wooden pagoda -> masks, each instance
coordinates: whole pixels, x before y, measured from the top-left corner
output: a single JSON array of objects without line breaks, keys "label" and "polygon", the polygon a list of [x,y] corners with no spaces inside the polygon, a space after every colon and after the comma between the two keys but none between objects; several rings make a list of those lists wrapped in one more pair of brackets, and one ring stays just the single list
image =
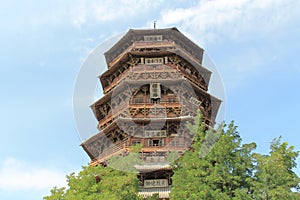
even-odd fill
[{"label": "wooden pagoda", "polygon": [[134,167],[139,171],[138,177],[140,181],[140,195],[148,196],[158,192],[161,199],[168,199],[171,186],[173,172],[166,158],[173,152],[183,153],[191,144],[192,136],[185,127],[186,122],[193,119],[198,109],[202,112],[205,123],[209,126],[213,126],[221,101],[208,93],[208,86],[212,72],[202,66],[202,62],[204,50],[187,38],[176,28],[169,28],[165,29],[130,30],[110,49],[105,54],[108,70],[101,75],[100,79],[105,95],[91,106],[98,123],[99,133],[86,140],[81,145],[91,159],[90,165],[94,166],[99,164],[106,165],[111,157],[117,155],[123,155],[130,152],[132,145],[141,144],[140,158],[144,163]]}]

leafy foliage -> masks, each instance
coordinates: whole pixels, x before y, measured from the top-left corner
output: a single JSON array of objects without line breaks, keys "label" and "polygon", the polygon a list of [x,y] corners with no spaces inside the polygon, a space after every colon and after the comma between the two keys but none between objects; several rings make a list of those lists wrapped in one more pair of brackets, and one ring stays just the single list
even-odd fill
[{"label": "leafy foliage", "polygon": [[298,184],[300,180],[292,170],[296,165],[295,160],[299,153],[294,151],[294,147],[288,147],[287,143],[280,143],[280,139],[275,139],[271,145],[271,151],[269,156],[262,155],[253,153],[256,147],[256,143],[243,144],[236,127],[232,121],[229,125],[222,125],[216,130],[205,130],[205,126],[202,122],[201,117],[201,113],[195,119],[193,124],[188,124],[188,128],[194,136],[194,142],[190,151],[186,151],[182,157],[173,163],[174,168],[173,184],[171,194],[171,199],[187,199],[191,200],[208,199],[241,199],[245,200],[250,199],[300,199],[299,194],[290,190],[293,188],[299,192],[299,188]]},{"label": "leafy foliage", "polygon": [[[242,140],[233,121],[229,125],[221,124],[217,130],[207,129],[205,125],[202,121],[202,117],[200,111],[192,123],[187,124],[187,126],[193,136],[193,143],[190,150],[185,152],[183,156],[178,159],[178,154],[174,152],[170,152],[167,157],[168,161],[172,162],[175,174],[173,176],[173,183],[170,198],[176,200],[197,200],[201,199],[244,200],[252,199],[261,200],[292,200],[300,199],[300,194],[299,177],[292,171],[296,166],[296,159],[300,152],[295,151],[293,146],[289,146],[287,142],[281,142],[281,137],[274,139],[271,144],[269,155],[264,155],[253,153],[256,147],[256,143],[242,144]],[[138,189],[138,180],[134,165],[142,162],[138,159],[141,146],[137,145],[131,149],[131,153],[121,156],[112,157],[109,163],[109,167],[83,167],[83,169],[77,176],[74,172],[67,176],[68,188],[60,188],[54,187],[51,191],[51,195],[44,197],[44,200],[99,200],[103,199],[122,200],[136,200],[144,198],[137,195]],[[158,195],[154,195],[147,200],[158,199]]]},{"label": "leafy foliage", "polygon": [[83,170],[76,176],[74,172],[67,176],[68,189],[64,188],[55,188],[51,190],[51,195],[44,197],[44,200],[80,200],[111,199],[118,200],[120,199],[125,200],[129,200],[140,199],[137,195],[137,190],[138,180],[136,174],[124,172],[112,169],[113,168],[99,166],[95,167],[89,167],[83,167]]},{"label": "leafy foliage", "polygon": [[255,174],[254,191],[254,196],[258,199],[300,199],[299,194],[291,192],[291,188],[297,191],[300,189],[299,184],[300,180],[298,176],[291,170],[297,166],[295,160],[299,153],[294,151],[294,146],[289,147],[287,142],[280,143],[281,137],[272,140],[271,147],[270,155],[262,155],[256,154],[255,156],[257,164],[257,170]]},{"label": "leafy foliage", "polygon": [[121,171],[134,173],[138,173],[134,166],[138,164],[141,164],[141,160],[139,158],[139,154],[134,152],[132,152],[125,156],[119,156],[119,155],[111,157],[109,161],[108,166],[114,169]]}]

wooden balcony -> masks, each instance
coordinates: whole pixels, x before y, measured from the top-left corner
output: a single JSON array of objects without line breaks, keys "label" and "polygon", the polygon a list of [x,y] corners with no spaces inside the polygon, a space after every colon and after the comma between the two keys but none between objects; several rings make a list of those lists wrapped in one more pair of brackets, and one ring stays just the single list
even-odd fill
[{"label": "wooden balcony", "polygon": [[129,104],[131,105],[148,104],[157,104],[165,106],[167,105],[174,104],[178,105],[179,104],[179,100],[174,96],[170,97],[164,97],[164,96],[159,100],[155,101],[151,100],[149,96],[144,96],[146,97],[133,98],[131,99]]},{"label": "wooden balcony", "polygon": [[109,147],[102,152],[97,159],[93,160],[90,164],[91,166],[95,166],[109,159],[110,157],[121,154],[124,152],[129,151],[129,149],[126,145],[128,141],[126,140],[119,143],[115,144],[114,144],[110,147]]},{"label": "wooden balcony", "polygon": [[[146,97],[142,98],[135,98],[131,100],[130,99],[129,106],[132,108],[154,108],[156,105],[158,108],[165,107],[181,107],[180,103],[179,102],[176,97],[164,98],[162,100],[155,102],[151,102],[150,98],[149,97]],[[111,121],[115,120],[117,118],[122,114],[128,109],[129,109],[127,104],[123,103],[125,104],[122,104],[117,108],[114,109],[114,112],[112,111],[109,112],[105,117],[100,120],[99,121],[99,128],[107,127],[104,125]],[[130,116],[123,116],[126,117],[132,117]]]},{"label": "wooden balcony", "polygon": [[125,79],[130,73],[134,73],[155,72],[172,72],[177,71],[177,68],[170,65],[161,65],[155,66],[155,67],[144,64],[138,64],[138,65],[134,67],[130,67],[126,69],[121,73],[115,76],[112,82],[104,88],[104,93],[107,93],[113,88],[120,83],[120,81]]},{"label": "wooden balcony", "polygon": [[[132,146],[129,146],[127,145],[128,141],[128,139],[117,144],[115,144],[103,151],[103,153],[99,155],[99,157],[91,162],[90,164],[91,166],[95,166],[104,162],[108,160],[113,156],[120,155],[125,155],[129,152],[130,152]],[[181,144],[175,145],[167,144],[169,145],[161,146],[154,146],[142,147],[141,152],[141,153],[156,152],[167,152],[180,151],[184,151],[188,149],[190,147],[185,144]]]}]

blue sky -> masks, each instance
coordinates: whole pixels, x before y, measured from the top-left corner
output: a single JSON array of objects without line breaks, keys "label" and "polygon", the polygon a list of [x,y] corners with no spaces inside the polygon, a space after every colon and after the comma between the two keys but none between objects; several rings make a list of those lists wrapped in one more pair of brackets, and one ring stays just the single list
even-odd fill
[{"label": "blue sky", "polygon": [[[271,140],[281,135],[283,140],[294,146],[296,150],[300,150],[299,129],[300,119],[298,115],[300,111],[300,65],[298,60],[300,49],[300,14],[298,10],[300,4],[299,0],[250,0],[232,1],[228,0],[202,1],[168,1],[164,0],[152,1],[148,0],[140,1],[135,0],[111,1],[107,0],[91,1],[76,0],[72,1],[12,1],[0,2],[0,23],[1,27],[0,38],[1,45],[0,54],[0,89],[1,93],[0,106],[1,135],[2,141],[0,147],[0,199],[36,200],[49,193],[50,188],[56,185],[61,186],[65,185],[65,175],[78,170],[89,162],[88,157],[80,147],[81,139],[78,135],[73,115],[72,97],[77,75],[90,52],[110,37],[124,33],[131,28],[152,28],[153,21],[157,20],[157,28],[176,27],[195,42],[204,48],[216,65],[224,84],[226,97],[225,105],[226,111],[225,122],[234,120],[245,143],[255,141],[258,145],[257,152],[267,153]],[[96,120],[90,122],[88,134],[96,133]],[[91,102],[83,102],[82,108],[91,113],[89,106]],[[107,67],[99,64],[99,73]],[[99,74],[94,74],[95,84]],[[299,167],[295,171],[300,175]],[[296,159],[299,166],[300,160]]]}]

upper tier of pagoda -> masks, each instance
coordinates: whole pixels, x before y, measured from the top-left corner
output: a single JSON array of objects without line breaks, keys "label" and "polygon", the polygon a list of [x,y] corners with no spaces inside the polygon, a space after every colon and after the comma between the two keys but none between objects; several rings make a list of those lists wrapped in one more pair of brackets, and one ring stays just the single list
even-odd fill
[{"label": "upper tier of pagoda", "polygon": [[160,44],[159,43],[163,44],[165,42],[170,42],[176,44],[187,52],[191,55],[202,65],[202,61],[204,50],[197,45],[181,33],[177,28],[173,27],[174,28],[160,29],[154,29],[136,30],[130,29],[114,46],[105,53],[106,63],[107,61],[108,68],[112,67],[114,62],[115,62],[119,59],[115,59],[125,52],[134,44],[138,42],[142,42],[139,44],[143,44],[143,42],[147,42],[147,47],[151,48],[151,42],[154,42],[153,47],[158,48]]},{"label": "upper tier of pagoda", "polygon": [[104,93],[108,92],[120,82],[132,66],[136,65],[159,64],[167,64],[174,67],[180,66],[179,69],[185,77],[189,79],[203,89],[207,91],[211,75],[211,71],[202,66],[202,62],[204,50],[198,46],[189,39],[179,32],[177,28],[170,28],[166,29],[131,30],[130,30],[110,49],[105,54],[108,70],[101,75],[100,78]]}]

